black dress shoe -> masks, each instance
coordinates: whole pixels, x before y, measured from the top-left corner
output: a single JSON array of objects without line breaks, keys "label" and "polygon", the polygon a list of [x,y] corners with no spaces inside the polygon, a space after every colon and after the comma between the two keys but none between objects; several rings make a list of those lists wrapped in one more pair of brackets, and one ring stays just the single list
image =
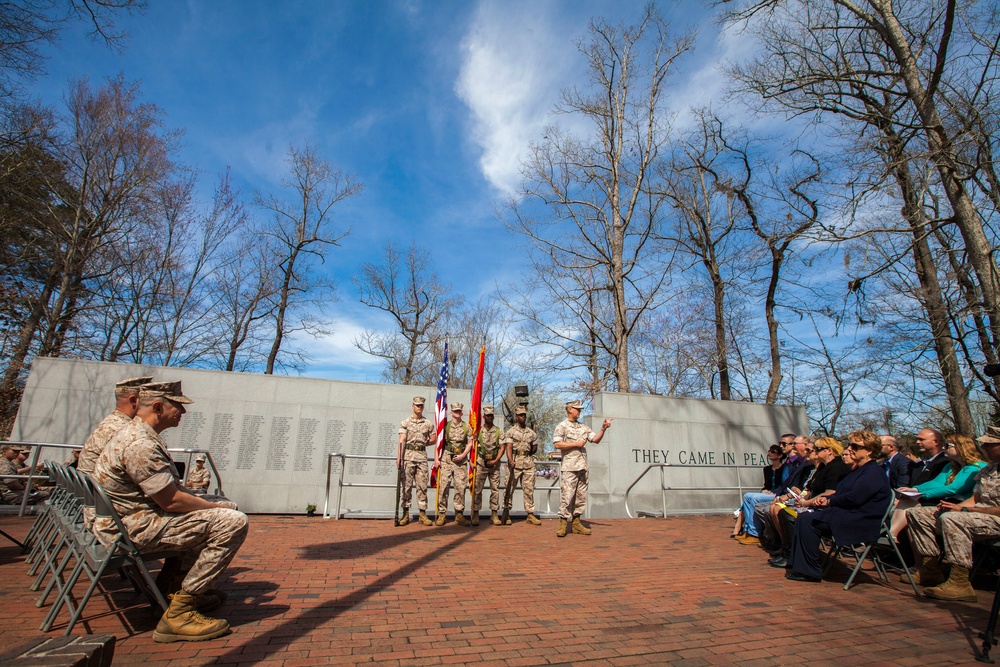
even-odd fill
[{"label": "black dress shoe", "polygon": [[789,567],[787,558],[780,556],[767,560],[767,563],[773,567],[780,568],[785,568]]},{"label": "black dress shoe", "polygon": [[793,570],[788,570],[785,575],[786,579],[794,581],[817,583],[822,579],[798,573]]}]

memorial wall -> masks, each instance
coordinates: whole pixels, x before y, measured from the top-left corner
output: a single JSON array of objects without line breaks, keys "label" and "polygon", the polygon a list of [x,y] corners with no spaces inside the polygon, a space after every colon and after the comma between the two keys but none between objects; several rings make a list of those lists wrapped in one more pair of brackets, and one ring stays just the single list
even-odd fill
[{"label": "memorial wall", "polygon": [[[194,400],[178,427],[162,432],[169,447],[208,450],[221,475],[225,493],[249,513],[303,513],[308,504],[324,507],[328,454],[336,452],[357,455],[396,456],[399,422],[408,416],[413,395],[426,397],[425,416],[432,418],[436,388],[365,383],[48,358],[35,359],[12,434],[11,440],[79,444],[114,406],[114,383],[129,376],[152,375],[155,380],[182,380],[185,394]],[[589,515],[595,517],[625,517],[624,492],[650,463],[703,464],[707,467],[670,469],[670,481],[676,486],[716,487],[734,484],[736,471],[726,465],[763,465],[766,447],[785,431],[805,431],[806,419],[803,408],[637,395],[601,393],[594,400],[594,413],[583,420],[592,426],[607,416],[616,420],[601,444],[588,447],[591,469]],[[345,488],[342,508],[347,516],[390,516],[394,498],[395,468],[392,460],[348,460],[343,479],[353,484],[388,484],[390,488]],[[668,512],[703,511],[726,506],[735,493],[703,490],[668,493]],[[635,487],[630,502],[635,510],[661,510],[658,473],[653,470]],[[536,504],[541,512],[558,510],[559,495],[557,491],[536,491]],[[449,400],[468,404],[470,391],[449,389]],[[760,486],[760,471],[741,471],[751,486]],[[522,509],[519,490],[514,497],[514,511]],[[550,486],[554,480],[539,477],[538,486]],[[428,492],[433,507],[434,489]]]}]

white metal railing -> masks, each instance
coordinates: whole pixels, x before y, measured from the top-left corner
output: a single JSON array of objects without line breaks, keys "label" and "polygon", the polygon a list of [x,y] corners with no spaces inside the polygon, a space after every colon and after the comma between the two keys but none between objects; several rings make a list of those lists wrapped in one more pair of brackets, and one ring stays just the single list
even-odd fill
[{"label": "white metal railing", "polygon": [[[659,482],[661,497],[661,513],[657,514],[646,512],[642,513],[657,516],[667,516],[666,491],[733,491],[738,492],[740,499],[745,492],[760,489],[758,484],[745,485],[742,479],[741,470],[751,470],[760,475],[760,466],[718,465],[693,465],[651,464],[635,479],[625,492],[625,510],[628,518],[635,518],[630,504],[629,497],[632,490],[643,478],[649,471],[655,468],[659,470]],[[666,486],[664,473],[666,469],[684,470],[697,469],[736,469],[736,486]],[[715,513],[732,512],[732,505],[724,507],[697,510],[698,513]],[[675,514],[691,513],[682,511]]]},{"label": "white metal railing", "polygon": [[[5,444],[17,447],[31,448],[31,454],[28,473],[21,475],[3,475],[5,479],[10,478],[26,480],[18,516],[24,516],[27,507],[33,481],[39,479],[49,480],[49,476],[45,472],[40,472],[38,467],[42,449],[78,450],[82,449],[82,445],[58,443],[19,441],[4,441],[0,444]],[[205,455],[212,474],[216,483],[215,495],[224,495],[222,488],[222,481],[210,452],[202,449],[170,448],[168,453],[186,455],[185,472],[190,471],[192,457],[199,454]]]},{"label": "white metal railing", "polygon": [[[333,518],[339,520],[344,513],[342,509],[342,499],[344,487],[396,489],[395,479],[392,483],[357,482],[344,481],[347,459],[396,461],[396,456],[363,455],[347,454],[340,451],[328,454],[323,515],[325,519]],[[536,492],[542,491],[546,492],[546,507],[547,511],[543,516],[554,514],[551,510],[551,492],[560,490],[560,477],[558,473],[555,478],[557,483],[546,486],[534,486]],[[330,511],[331,489],[333,478],[333,463],[334,459],[339,459],[341,463],[337,480],[336,503],[336,510],[332,515]],[[558,461],[535,461],[535,466],[550,467],[557,467],[561,465]],[[395,511],[383,512],[375,509],[372,514],[384,514],[391,517]],[[500,486],[501,491],[506,489],[506,478]]]}]

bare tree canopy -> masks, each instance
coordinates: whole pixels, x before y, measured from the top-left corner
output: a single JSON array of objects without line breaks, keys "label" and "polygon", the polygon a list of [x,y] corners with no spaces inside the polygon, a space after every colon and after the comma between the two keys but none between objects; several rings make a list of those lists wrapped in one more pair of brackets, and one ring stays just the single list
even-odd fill
[{"label": "bare tree canopy", "polygon": [[[665,97],[667,81],[677,60],[692,47],[692,35],[673,39],[665,22],[649,6],[637,26],[611,25],[601,19],[591,21],[588,39],[577,44],[588,65],[589,87],[566,89],[558,111],[585,120],[592,130],[585,136],[577,136],[558,126],[549,127],[545,139],[533,147],[524,168],[523,202],[509,202],[507,224],[527,240],[536,274],[545,277],[540,292],[549,292],[548,306],[564,314],[532,311],[534,294],[519,298],[521,315],[533,323],[539,342],[552,345],[573,358],[585,360],[591,392],[606,388],[631,391],[628,339],[644,315],[659,303],[670,263],[656,244],[662,198],[651,185],[655,165],[669,136]],[[549,326],[547,322],[561,320],[565,326]]]}]

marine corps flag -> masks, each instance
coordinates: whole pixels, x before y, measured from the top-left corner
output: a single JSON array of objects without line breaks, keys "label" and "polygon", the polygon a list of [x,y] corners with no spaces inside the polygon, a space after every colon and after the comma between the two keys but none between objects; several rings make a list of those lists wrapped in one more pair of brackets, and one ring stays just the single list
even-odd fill
[{"label": "marine corps flag", "polygon": [[[443,361],[440,373],[435,404],[435,422],[436,430],[435,453],[435,461],[440,460],[444,445],[444,430],[448,415],[447,386],[449,377],[448,356],[448,344],[446,340]],[[436,488],[437,484],[438,465],[436,463],[431,470],[429,487]]]},{"label": "marine corps flag", "polygon": [[480,350],[479,363],[471,400],[470,409],[469,424],[473,433],[474,442],[469,459],[469,478],[474,492],[477,457],[478,453],[478,437],[481,425],[482,397],[482,388],[484,376],[485,346]]}]

